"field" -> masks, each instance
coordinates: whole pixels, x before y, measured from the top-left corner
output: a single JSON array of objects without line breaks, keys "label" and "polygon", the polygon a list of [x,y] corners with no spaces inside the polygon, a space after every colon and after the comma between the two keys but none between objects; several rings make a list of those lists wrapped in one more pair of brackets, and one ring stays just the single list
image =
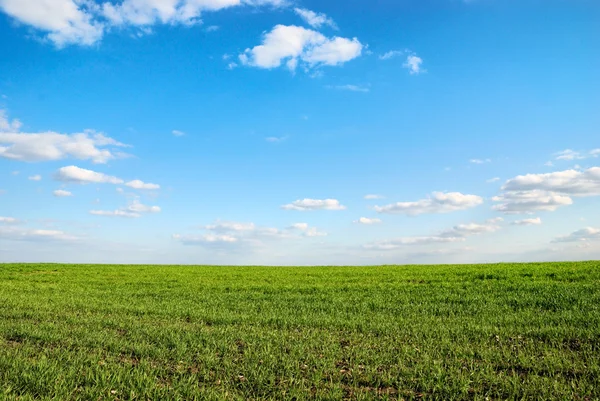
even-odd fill
[{"label": "field", "polygon": [[498,400],[503,399],[554,400],[600,400],[600,262],[473,265],[469,266],[292,267],[124,266],[28,264],[0,265],[0,400],[364,400],[381,399]]}]

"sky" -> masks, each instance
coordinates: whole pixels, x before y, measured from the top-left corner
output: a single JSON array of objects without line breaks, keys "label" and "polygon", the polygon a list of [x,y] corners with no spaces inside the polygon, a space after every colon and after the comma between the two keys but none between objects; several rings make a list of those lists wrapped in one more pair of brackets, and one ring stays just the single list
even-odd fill
[{"label": "sky", "polygon": [[256,265],[348,265],[503,262],[600,259],[600,2],[593,0],[321,0],[0,0],[0,262],[128,263]]}]

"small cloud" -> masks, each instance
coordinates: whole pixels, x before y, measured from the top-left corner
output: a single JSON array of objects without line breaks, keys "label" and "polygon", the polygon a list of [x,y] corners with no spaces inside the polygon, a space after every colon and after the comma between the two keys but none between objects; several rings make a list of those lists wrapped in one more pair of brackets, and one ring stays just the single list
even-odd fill
[{"label": "small cloud", "polygon": [[69,197],[73,196],[71,192],[64,190],[56,190],[52,192],[55,197]]},{"label": "small cloud", "polygon": [[496,177],[486,180],[487,183],[492,183],[500,181],[500,178],[499,177]]},{"label": "small cloud", "polygon": [[387,52],[382,55],[379,56],[379,59],[382,60],[388,60],[398,56],[400,56],[404,54],[404,51],[397,50],[393,50]]},{"label": "small cloud", "polygon": [[18,171],[13,171],[12,170],[11,175],[16,176],[20,174],[20,172]]},{"label": "small cloud", "polygon": [[542,224],[542,220],[538,217],[539,218],[532,218],[520,220],[512,221],[511,225],[523,226],[536,225],[540,225]]},{"label": "small cloud", "polygon": [[172,133],[173,136],[180,137],[185,135],[185,133],[181,131],[177,130],[173,130]]},{"label": "small cloud", "polygon": [[160,185],[151,183],[146,183],[140,180],[134,180],[129,182],[125,183],[125,186],[135,189],[153,190],[157,190],[160,189]]},{"label": "small cloud", "polygon": [[469,162],[473,164],[482,164],[491,163],[491,159],[487,158],[489,159],[470,159]]},{"label": "small cloud", "polygon": [[237,66],[238,68],[238,64],[234,62],[230,62],[227,66],[228,71],[229,70],[232,70],[236,68]]},{"label": "small cloud", "polygon": [[384,199],[385,197],[381,195],[375,194],[369,194],[364,196],[364,199],[369,200],[371,200]]},{"label": "small cloud", "polygon": [[382,220],[377,218],[370,218],[362,217],[355,221],[353,222],[355,223],[367,225],[371,225],[378,224],[382,223]]},{"label": "small cloud", "polygon": [[326,199],[322,200],[310,199],[304,199],[302,200],[296,200],[290,204],[284,205],[281,208],[285,210],[305,211],[326,210],[344,210],[347,208],[345,206],[341,205],[339,201],[335,199]]},{"label": "small cloud", "polygon": [[364,86],[360,86],[348,84],[349,85],[344,85],[332,86],[330,85],[326,86],[327,89],[331,89],[356,92],[361,92],[365,93],[370,92],[370,88]]},{"label": "small cloud", "polygon": [[288,139],[288,136],[284,136],[280,137],[269,137],[265,138],[265,141],[272,143],[280,143]]},{"label": "small cloud", "polygon": [[207,32],[214,32],[220,29],[220,27],[216,25],[210,25],[212,26],[208,26],[205,30]]},{"label": "small cloud", "polygon": [[426,70],[421,67],[423,60],[419,57],[415,55],[409,55],[406,60],[406,61],[403,65],[403,67],[408,69],[409,70],[411,75],[417,75],[426,72]]},{"label": "small cloud", "polygon": [[334,21],[325,14],[323,13],[317,13],[313,11],[307,9],[295,8],[294,12],[302,18],[309,25],[314,28],[319,28],[322,26],[329,26],[334,29],[338,29]]},{"label": "small cloud", "polygon": [[6,217],[0,216],[0,223],[3,224],[16,224],[20,222],[18,219],[11,217]]},{"label": "small cloud", "polygon": [[35,181],[40,181],[42,179],[41,175],[32,175],[34,176],[30,176],[29,175],[28,180]]},{"label": "small cloud", "polygon": [[551,161],[547,161],[549,162],[544,163],[544,166],[550,167],[554,166],[553,162]]},{"label": "small cloud", "polygon": [[568,149],[555,153],[555,160],[559,160],[568,161],[585,159],[587,157],[579,152],[575,151],[571,149]]}]

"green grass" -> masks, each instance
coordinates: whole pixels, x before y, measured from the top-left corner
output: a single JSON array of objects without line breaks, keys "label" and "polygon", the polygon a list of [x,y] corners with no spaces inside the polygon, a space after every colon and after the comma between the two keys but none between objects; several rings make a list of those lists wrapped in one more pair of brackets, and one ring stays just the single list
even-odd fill
[{"label": "green grass", "polygon": [[343,399],[536,400],[600,400],[600,262],[478,265],[470,266],[287,267],[117,266],[29,264],[0,265],[0,400],[339,400]]}]

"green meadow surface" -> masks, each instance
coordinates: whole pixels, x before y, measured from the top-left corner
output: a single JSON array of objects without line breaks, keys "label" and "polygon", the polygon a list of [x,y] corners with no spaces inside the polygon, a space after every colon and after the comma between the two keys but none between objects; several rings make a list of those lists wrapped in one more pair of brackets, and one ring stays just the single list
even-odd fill
[{"label": "green meadow surface", "polygon": [[419,266],[340,267],[117,266],[40,264],[0,264],[0,400],[363,400],[384,399],[491,400],[600,400],[600,262],[569,263]]}]

